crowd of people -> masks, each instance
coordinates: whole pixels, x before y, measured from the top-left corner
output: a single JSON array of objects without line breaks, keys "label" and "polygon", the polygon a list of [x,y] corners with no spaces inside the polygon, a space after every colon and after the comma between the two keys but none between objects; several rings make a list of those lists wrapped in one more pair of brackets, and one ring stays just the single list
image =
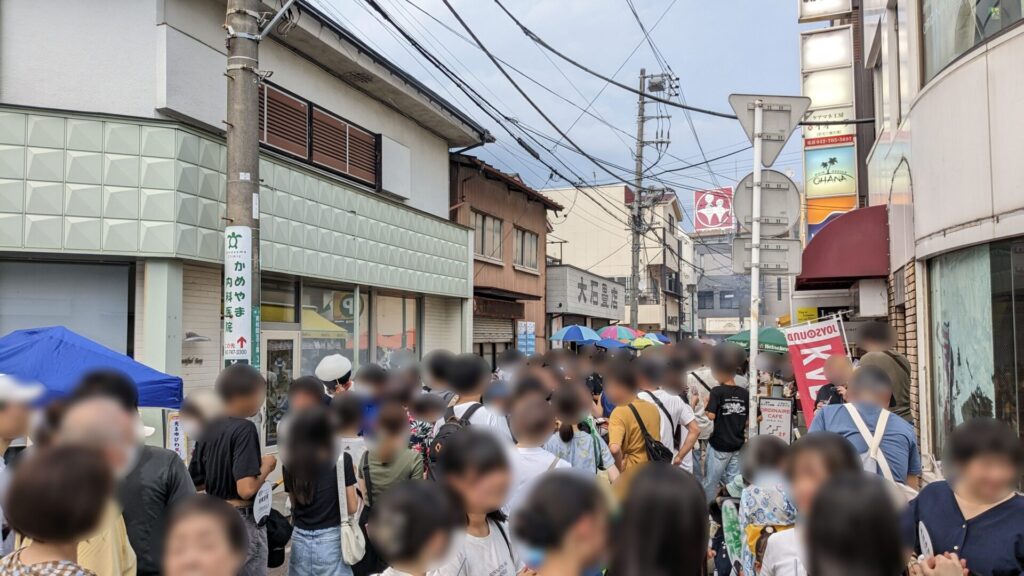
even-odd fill
[{"label": "crowd of people", "polygon": [[[135,384],[121,372],[89,372],[70,396],[39,410],[37,389],[0,376],[0,498],[3,534],[0,576],[213,576],[262,575],[283,562],[293,576],[593,576],[897,576],[1024,575],[1024,498],[1016,493],[1024,466],[1024,449],[1011,427],[993,419],[974,419],[959,426],[949,437],[944,476],[922,487],[921,455],[906,411],[902,358],[885,350],[867,350],[856,367],[845,357],[830,358],[809,428],[790,445],[776,436],[749,436],[748,354],[738,346],[688,341],[641,351],[609,351],[589,345],[528,356],[506,350],[495,372],[477,355],[431,351],[421,361],[387,369],[369,363],[354,373],[350,361],[340,354],[324,357],[313,375],[296,378],[289,388],[285,416],[277,425],[277,455],[266,455],[255,420],[265,402],[266,379],[252,366],[237,364],[222,370],[212,391],[187,396],[180,417],[192,442],[187,467],[177,453],[146,444]],[[275,492],[287,494],[286,505],[270,506]]]}]

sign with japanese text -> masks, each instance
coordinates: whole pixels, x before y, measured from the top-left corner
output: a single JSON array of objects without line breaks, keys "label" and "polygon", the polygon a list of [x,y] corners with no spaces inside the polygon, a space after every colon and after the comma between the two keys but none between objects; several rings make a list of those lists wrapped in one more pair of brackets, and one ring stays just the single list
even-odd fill
[{"label": "sign with japanese text", "polygon": [[532,355],[536,353],[536,323],[531,321],[517,321],[517,332],[516,341],[518,350],[528,356]]},{"label": "sign with japanese text", "polygon": [[546,311],[550,313],[574,314],[612,320],[622,320],[625,306],[625,287],[621,284],[583,270],[570,266],[563,265],[547,267],[546,300]]},{"label": "sign with japanese text", "polygon": [[792,399],[786,398],[761,397],[758,399],[760,418],[758,425],[758,435],[772,435],[780,438],[788,444],[792,443],[793,419],[794,404]]},{"label": "sign with japanese text", "polygon": [[801,405],[808,427],[813,419],[815,408],[815,399],[820,388],[829,383],[823,371],[828,358],[835,355],[846,355],[845,341],[841,323],[836,319],[783,329],[787,342],[791,361],[798,387]]},{"label": "sign with japanese text", "polygon": [[188,448],[187,437],[184,431],[181,420],[180,413],[176,411],[168,411],[166,418],[166,448],[176,453],[183,461],[187,461],[188,453]]},{"label": "sign with japanese text", "polygon": [[709,190],[694,190],[693,208],[694,212],[694,229],[696,233],[703,233],[714,232],[718,233],[732,231],[735,223],[733,209],[733,188],[727,187]]},{"label": "sign with japanese text", "polygon": [[253,343],[254,339],[253,306],[251,295],[252,283],[252,229],[244,226],[227,226],[225,230],[223,305],[223,355],[225,364],[244,363],[255,364],[259,359],[255,357]]}]

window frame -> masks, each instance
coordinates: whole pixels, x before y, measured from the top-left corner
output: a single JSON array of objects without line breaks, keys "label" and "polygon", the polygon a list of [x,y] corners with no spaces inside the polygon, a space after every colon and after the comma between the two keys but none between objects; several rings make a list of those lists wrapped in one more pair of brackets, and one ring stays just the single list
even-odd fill
[{"label": "window frame", "polygon": [[[514,230],[514,245],[513,264],[518,268],[533,272],[539,271],[539,243],[540,235],[530,230],[515,225]],[[532,255],[533,265],[529,263],[528,255]],[[532,247],[528,245],[532,242]]]},{"label": "window frame", "polygon": [[[723,290],[718,293],[718,308],[728,310],[739,309],[739,305],[736,290]],[[731,305],[726,305],[726,299],[731,299]]]},{"label": "window frame", "polygon": [[[714,310],[716,299],[714,290],[698,290],[697,295],[697,304],[698,310]],[[703,305],[708,301],[710,302],[710,306]]]},{"label": "window frame", "polygon": [[[504,220],[482,211],[473,209],[471,213],[473,217],[474,239],[474,258],[489,263],[500,265],[504,265],[503,253],[504,245]],[[496,238],[498,242],[496,254],[493,244]],[[477,225],[477,219],[481,221],[478,229]],[[497,225],[497,231],[494,226],[495,221]]]}]

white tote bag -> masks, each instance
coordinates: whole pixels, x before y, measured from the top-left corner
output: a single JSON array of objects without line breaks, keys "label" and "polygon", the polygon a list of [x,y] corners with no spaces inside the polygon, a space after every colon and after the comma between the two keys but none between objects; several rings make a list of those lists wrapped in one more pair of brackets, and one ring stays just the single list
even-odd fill
[{"label": "white tote bag", "polygon": [[339,511],[341,516],[340,541],[343,561],[350,566],[354,566],[365,556],[365,540],[362,531],[354,519],[353,515],[349,515],[347,509],[347,494],[344,473],[344,452],[339,457],[336,465],[337,475],[337,485],[339,504]]}]

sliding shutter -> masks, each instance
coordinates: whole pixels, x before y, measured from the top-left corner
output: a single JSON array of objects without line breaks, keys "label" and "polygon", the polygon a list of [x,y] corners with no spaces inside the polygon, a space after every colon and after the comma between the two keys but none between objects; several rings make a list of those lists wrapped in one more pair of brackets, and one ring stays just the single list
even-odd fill
[{"label": "sliding shutter", "polygon": [[261,141],[268,145],[294,155],[304,158],[308,158],[308,107],[307,103],[266,84],[263,91],[261,91],[263,116],[261,120]]}]

